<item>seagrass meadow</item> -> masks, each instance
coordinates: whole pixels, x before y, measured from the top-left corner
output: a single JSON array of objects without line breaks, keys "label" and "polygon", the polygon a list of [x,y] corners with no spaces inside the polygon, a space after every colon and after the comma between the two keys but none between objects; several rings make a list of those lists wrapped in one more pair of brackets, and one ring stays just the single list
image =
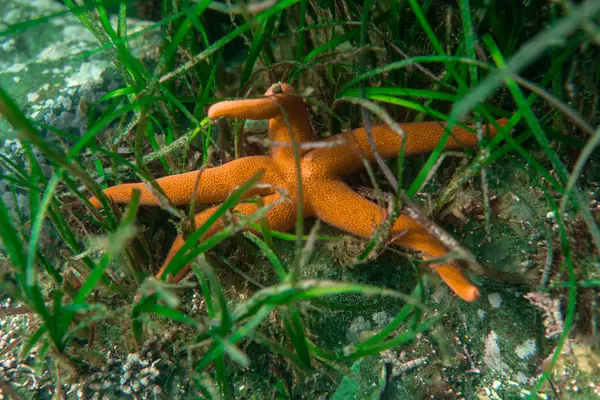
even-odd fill
[{"label": "seagrass meadow", "polygon": [[[0,2],[0,384],[0,399],[600,399],[600,153],[600,2],[559,0],[278,0],[236,1],[182,0],[4,0]],[[326,186],[315,183],[321,174],[328,179]]]}]

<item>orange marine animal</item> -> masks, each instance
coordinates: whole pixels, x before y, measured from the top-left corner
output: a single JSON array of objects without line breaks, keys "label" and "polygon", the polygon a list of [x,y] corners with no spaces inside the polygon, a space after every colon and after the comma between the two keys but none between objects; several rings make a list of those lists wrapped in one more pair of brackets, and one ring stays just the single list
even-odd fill
[{"label": "orange marine animal", "polygon": [[[272,205],[265,217],[271,230],[286,232],[295,226],[298,199],[297,172],[290,134],[299,145],[319,140],[313,132],[304,101],[288,83],[278,83],[271,86],[262,98],[218,102],[209,108],[208,115],[211,119],[227,117],[255,120],[269,120],[269,136],[272,146],[269,155],[243,157],[217,167],[159,178],[156,182],[174,205],[187,205],[193,197],[199,203],[212,204],[221,202],[238,186],[244,183],[260,170],[264,171],[259,183],[267,184],[276,189],[284,188],[290,201],[281,201],[282,190],[273,190],[269,193],[261,193],[265,205]],[[364,167],[364,160],[375,161],[364,127],[324,139],[324,146],[299,146],[304,217],[315,217],[330,225],[362,238],[369,238],[386,218],[386,210],[358,194],[344,182],[344,177],[361,171]],[[414,220],[401,214],[391,225],[391,234],[397,234],[393,244],[420,252],[424,258],[437,258],[448,254],[447,249]],[[399,124],[406,133],[405,155],[429,152],[436,146],[444,131],[444,124],[436,121]],[[442,265],[433,266],[434,270],[456,294],[466,301],[478,299],[479,289],[468,280],[457,266],[450,262]],[[103,193],[115,203],[129,203],[135,188],[140,191],[140,204],[158,206],[159,202],[143,183],[127,183],[105,189]],[[372,126],[372,134],[378,152],[385,158],[397,157],[401,148],[401,137],[384,124]],[[477,137],[472,131],[455,126],[445,148],[474,147],[477,143]],[[162,275],[169,263],[184,243],[184,238],[180,235],[175,240],[158,274]],[[201,227],[219,206],[213,206],[195,215],[195,227]],[[249,216],[259,208],[258,204],[242,203],[234,207],[234,212]],[[203,240],[223,229],[225,221],[220,219],[199,240]],[[178,282],[190,271],[187,265],[172,280]],[[487,131],[490,136],[496,135],[497,127],[488,124]],[[98,199],[93,196],[90,200],[95,207],[101,207]],[[504,126],[507,120],[497,120],[498,126]],[[344,144],[330,145],[339,140]]]}]

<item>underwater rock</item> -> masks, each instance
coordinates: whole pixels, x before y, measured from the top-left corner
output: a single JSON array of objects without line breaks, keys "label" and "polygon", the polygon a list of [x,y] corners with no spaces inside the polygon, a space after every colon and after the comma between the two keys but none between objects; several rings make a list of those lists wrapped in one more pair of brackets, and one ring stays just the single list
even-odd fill
[{"label": "underwater rock", "polygon": [[[21,347],[23,340],[31,330],[35,328],[35,319],[25,310],[20,310],[20,304],[15,304],[10,298],[0,301],[0,381],[7,382],[19,382],[19,385],[29,393],[43,396],[44,394],[49,395],[48,390],[43,390],[43,382],[48,379],[50,374],[46,371],[40,374],[35,369],[38,350],[36,345],[28,354],[20,354]],[[7,393],[3,393],[0,388],[0,400],[11,398]]]},{"label": "underwater rock", "polygon": [[[80,135],[87,130],[88,116],[91,107],[106,93],[124,86],[124,82],[106,51],[101,51],[100,42],[65,6],[53,1],[39,0],[24,3],[18,0],[7,0],[0,3],[0,26],[7,30],[12,28],[19,33],[0,39],[0,46],[4,51],[0,53],[0,84],[25,111],[26,115],[34,120],[68,132]],[[128,19],[127,24],[129,40],[128,47],[137,57],[147,58],[153,54],[161,39],[159,31],[149,29],[151,22]],[[40,24],[18,28],[26,22],[50,15],[48,21]],[[11,133],[5,122],[0,122],[0,129]],[[116,27],[116,18],[110,21]],[[47,137],[47,132],[41,131]]]},{"label": "underwater rock", "polygon": [[355,343],[360,340],[360,336],[362,332],[367,331],[371,329],[371,323],[363,317],[359,316],[353,320],[350,326],[346,332],[346,338],[349,343]]},{"label": "underwater rock", "polygon": [[515,352],[520,359],[525,360],[529,358],[536,353],[537,348],[536,347],[536,343],[535,339],[528,339],[528,340],[521,344],[515,348]]},{"label": "underwater rock", "polygon": [[498,342],[498,337],[496,333],[492,330],[488,335],[485,341],[484,354],[483,359],[486,365],[493,371],[503,374],[508,373],[509,367],[503,360]]},{"label": "underwater rock", "polygon": [[492,293],[488,295],[488,300],[490,304],[493,308],[500,308],[501,305],[503,300],[502,299],[501,295],[498,293]]},{"label": "underwater rock", "polygon": [[[124,81],[106,51],[100,51],[100,43],[66,6],[52,0],[34,0],[26,2],[19,0],[2,0],[0,4],[0,30],[15,33],[0,38],[0,85],[22,109],[26,117],[33,121],[40,135],[56,149],[71,145],[70,141],[51,131],[48,126],[78,137],[86,133],[92,116],[98,117],[104,109],[102,105],[95,104],[104,94],[124,86]],[[18,139],[18,135],[4,119],[0,117],[0,152],[4,161],[0,164],[0,174],[10,176],[16,172],[8,164],[27,170],[30,168],[26,150]],[[139,32],[151,26],[152,22],[127,19],[128,35],[139,34],[128,40],[128,46],[136,56],[143,57],[153,54],[162,36],[157,29]],[[8,206],[15,225],[20,226],[30,218],[27,192],[0,178],[0,196]],[[51,165],[37,149],[33,147],[32,152],[47,179],[53,174]],[[111,21],[116,27],[116,17]]]}]

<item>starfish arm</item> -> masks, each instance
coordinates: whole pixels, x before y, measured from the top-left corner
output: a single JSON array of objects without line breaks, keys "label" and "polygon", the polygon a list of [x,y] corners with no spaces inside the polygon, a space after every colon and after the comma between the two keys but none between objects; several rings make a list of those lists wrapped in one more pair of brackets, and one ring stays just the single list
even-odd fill
[{"label": "starfish arm", "polygon": [[[282,83],[273,85],[267,91],[263,98],[227,101],[217,103],[211,106],[208,111],[209,118],[213,119],[225,117],[256,120],[269,119],[269,138],[273,144],[272,156],[277,157],[292,157],[292,150],[289,146],[291,134],[298,144],[316,140],[304,102],[291,85]],[[301,156],[308,151],[301,150]]]},{"label": "starfish arm", "polygon": [[251,99],[224,101],[215,104],[210,107],[208,111],[209,118],[216,119],[225,117],[255,120],[268,120],[277,117],[280,113],[280,109],[277,104],[275,99],[267,98],[261,98],[259,99]]},{"label": "starfish arm", "polygon": [[[439,257],[445,256],[448,252],[444,246],[421,226],[417,222],[405,215],[400,215],[394,222],[392,230],[398,232],[408,229],[407,233],[402,235],[393,242],[395,245],[423,252],[423,259],[428,260]],[[434,265],[434,270],[447,285],[460,297],[466,301],[475,301],[479,296],[479,290],[465,276],[459,268],[452,264]]]},{"label": "starfish arm", "polygon": [[[224,200],[236,186],[243,184],[260,169],[269,170],[272,164],[271,158],[267,156],[252,156],[238,159],[217,167],[159,178],[156,182],[174,205],[188,205],[193,194],[194,189],[197,184],[196,203],[211,203]],[[140,190],[140,205],[159,205],[157,198],[151,193],[143,182],[129,183],[114,186],[104,190],[105,195],[117,203],[126,203],[130,201],[134,189]],[[100,203],[95,196],[89,199],[95,207],[100,208]],[[262,183],[267,183],[271,180],[268,171],[262,178]]]},{"label": "starfish arm", "polygon": [[[362,157],[366,158],[369,162],[374,162],[374,155],[369,144],[365,128],[361,128],[333,136],[325,141],[336,141],[344,138],[347,143],[339,146],[319,148],[310,152],[307,156],[317,163],[322,165],[330,170],[332,174],[344,176],[355,173],[363,168]],[[435,122],[418,122],[412,123],[399,124],[406,134],[405,155],[417,154],[429,152],[435,147],[444,133],[445,123]],[[386,125],[380,124],[372,126],[372,135],[378,151],[383,158],[391,158],[397,156],[400,152],[402,141],[401,137]],[[476,134],[462,127],[454,127],[451,136],[446,143],[445,149],[453,149],[463,147],[474,147],[478,143]],[[483,128],[491,138],[496,135],[497,129],[493,124]],[[501,128],[509,121],[505,119],[495,121]]]},{"label": "starfish arm", "polygon": [[[295,222],[296,209],[294,205],[289,202],[283,202],[274,206],[267,212],[266,217],[268,226],[273,230],[283,232],[287,231],[293,227]],[[156,276],[160,278],[170,262],[185,242],[184,238],[180,235],[175,240],[160,270]],[[218,208],[218,205],[207,209],[197,214],[194,220],[195,227],[198,228],[203,225]],[[250,215],[258,209],[258,205],[251,203],[242,203],[233,208],[234,212],[245,215]],[[212,225],[199,240],[205,240],[224,228],[224,222],[222,217]],[[186,276],[190,269],[189,264],[179,272],[171,281],[178,282]],[[263,197],[265,206],[280,200],[279,193]]]},{"label": "starfish arm", "polygon": [[[353,191],[350,187],[340,180],[315,182],[308,200],[316,216],[327,223],[345,231],[361,237],[368,238],[372,236],[376,229],[386,219],[386,211],[374,203],[369,201]],[[407,231],[394,241],[394,244],[414,250],[422,252],[424,259],[444,256],[448,252],[441,243],[431,235],[415,221],[405,215],[401,215],[393,222],[392,233]],[[442,279],[458,296],[467,301],[474,301],[479,295],[479,290],[472,284],[468,280],[458,268],[450,263],[435,267],[435,271]]]}]

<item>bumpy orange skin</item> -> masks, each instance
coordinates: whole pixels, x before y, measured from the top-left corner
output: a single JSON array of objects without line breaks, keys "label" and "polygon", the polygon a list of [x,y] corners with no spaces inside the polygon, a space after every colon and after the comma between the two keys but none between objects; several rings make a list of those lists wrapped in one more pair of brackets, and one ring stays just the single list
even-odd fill
[{"label": "bumpy orange skin", "polygon": [[[269,119],[269,139],[276,144],[268,156],[244,157],[214,168],[206,169],[201,173],[195,198],[198,203],[214,203],[223,201],[234,188],[243,183],[260,170],[265,171],[260,182],[286,189],[292,202],[280,202],[267,212],[267,221],[270,228],[277,231],[287,231],[294,226],[298,197],[296,171],[290,135],[300,144],[316,140],[303,100],[289,84],[274,84],[261,99],[226,101],[212,105],[208,113],[211,119],[226,117],[252,119]],[[361,128],[329,138],[326,142],[343,138],[345,145],[300,150],[304,213],[304,217],[316,217],[329,224],[357,236],[369,238],[386,217],[386,211],[358,194],[342,181],[342,177],[360,171],[363,167],[363,159],[373,162],[374,156],[368,143],[365,129]],[[407,231],[395,240],[394,244],[422,252],[424,258],[435,258],[447,254],[447,249],[416,222],[402,214],[393,224],[391,233]],[[405,149],[407,155],[428,152],[436,146],[444,131],[444,124],[436,122],[399,124],[407,134]],[[200,172],[196,171],[157,179],[159,186],[175,205],[189,204]],[[456,294],[466,301],[474,301],[479,295],[479,290],[451,263],[435,267],[435,271]],[[104,192],[114,203],[126,203],[130,201],[133,189],[140,189],[140,205],[158,205],[157,200],[141,182],[108,187]],[[379,153],[386,159],[398,155],[402,139],[386,125],[374,125],[372,132]],[[446,144],[446,149],[475,146],[477,142],[475,134],[457,126]],[[184,242],[183,237],[177,237],[158,275],[162,275],[168,264]],[[213,207],[195,215],[195,227],[201,226],[217,208]],[[245,215],[251,215],[258,207],[253,204],[239,204],[234,210]],[[223,228],[223,220],[216,222],[203,236],[201,241]],[[264,203],[269,204],[279,200],[279,193],[264,196]],[[173,279],[178,282],[188,273],[188,266]],[[490,125],[486,129],[489,136],[496,135],[497,127]],[[503,127],[507,121],[503,118],[495,123]],[[95,207],[101,206],[96,198],[90,198]]]}]

